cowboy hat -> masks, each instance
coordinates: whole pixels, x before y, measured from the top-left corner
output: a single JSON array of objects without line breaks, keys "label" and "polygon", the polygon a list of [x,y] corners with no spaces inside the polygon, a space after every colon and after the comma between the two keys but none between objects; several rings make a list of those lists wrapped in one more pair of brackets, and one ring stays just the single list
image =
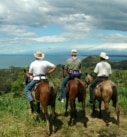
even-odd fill
[{"label": "cowboy hat", "polygon": [[105,52],[101,52],[100,55],[100,57],[107,60],[108,58],[109,60],[109,56],[107,56]]},{"label": "cowboy hat", "polygon": [[43,59],[45,57],[45,53],[44,55],[41,51],[36,51],[38,52],[34,53],[35,58],[38,59]]},{"label": "cowboy hat", "polygon": [[71,55],[77,55],[77,50],[76,49],[72,49],[71,51]]}]

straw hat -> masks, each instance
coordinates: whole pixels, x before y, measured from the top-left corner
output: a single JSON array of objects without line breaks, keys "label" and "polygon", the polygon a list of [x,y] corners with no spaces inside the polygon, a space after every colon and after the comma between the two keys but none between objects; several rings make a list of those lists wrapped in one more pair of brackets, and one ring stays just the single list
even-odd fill
[{"label": "straw hat", "polygon": [[36,51],[38,52],[34,53],[35,58],[38,59],[43,59],[45,57],[45,53],[44,55],[41,51]]},{"label": "straw hat", "polygon": [[109,55],[108,57],[107,54],[105,52],[101,52],[100,55],[100,57],[106,60],[109,59]]},{"label": "straw hat", "polygon": [[77,50],[76,49],[72,49],[71,52],[72,57],[73,55],[77,55]]}]

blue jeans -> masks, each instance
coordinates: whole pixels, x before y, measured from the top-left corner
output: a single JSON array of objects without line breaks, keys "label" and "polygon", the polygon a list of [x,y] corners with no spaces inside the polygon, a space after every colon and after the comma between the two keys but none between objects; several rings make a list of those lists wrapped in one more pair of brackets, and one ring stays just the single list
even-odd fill
[{"label": "blue jeans", "polygon": [[65,92],[67,82],[70,80],[70,76],[68,75],[66,75],[61,85],[61,97],[63,100],[66,96],[66,90]]},{"label": "blue jeans", "polygon": [[28,83],[25,87],[25,91],[24,89],[26,97],[26,98],[29,102],[32,101],[33,101],[33,96],[32,98],[31,91],[32,89],[38,81],[34,80],[32,80],[32,81]]}]

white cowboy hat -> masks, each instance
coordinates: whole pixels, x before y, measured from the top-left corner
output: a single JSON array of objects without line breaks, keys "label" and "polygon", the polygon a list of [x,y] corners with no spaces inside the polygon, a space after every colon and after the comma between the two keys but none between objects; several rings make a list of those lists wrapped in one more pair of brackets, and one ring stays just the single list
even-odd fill
[{"label": "white cowboy hat", "polygon": [[101,52],[100,55],[100,57],[107,60],[108,58],[109,60],[109,56],[107,56],[105,52]]},{"label": "white cowboy hat", "polygon": [[38,59],[43,59],[45,57],[45,53],[44,55],[41,51],[36,51],[38,52],[34,53],[35,58]]},{"label": "white cowboy hat", "polygon": [[71,55],[77,55],[77,50],[76,49],[72,49],[71,51]]}]

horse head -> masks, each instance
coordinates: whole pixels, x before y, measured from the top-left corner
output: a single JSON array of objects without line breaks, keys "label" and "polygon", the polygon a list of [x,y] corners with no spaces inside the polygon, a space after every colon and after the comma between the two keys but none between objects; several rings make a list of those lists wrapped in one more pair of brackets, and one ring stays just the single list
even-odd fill
[{"label": "horse head", "polygon": [[24,77],[25,85],[27,85],[31,80],[30,76],[27,70],[25,68],[24,70]]},{"label": "horse head", "polygon": [[67,74],[67,69],[64,68],[66,67],[62,66],[63,74],[63,76],[64,78]]},{"label": "horse head", "polygon": [[95,74],[91,73],[90,74],[86,73],[85,81],[89,86],[96,77]]}]

